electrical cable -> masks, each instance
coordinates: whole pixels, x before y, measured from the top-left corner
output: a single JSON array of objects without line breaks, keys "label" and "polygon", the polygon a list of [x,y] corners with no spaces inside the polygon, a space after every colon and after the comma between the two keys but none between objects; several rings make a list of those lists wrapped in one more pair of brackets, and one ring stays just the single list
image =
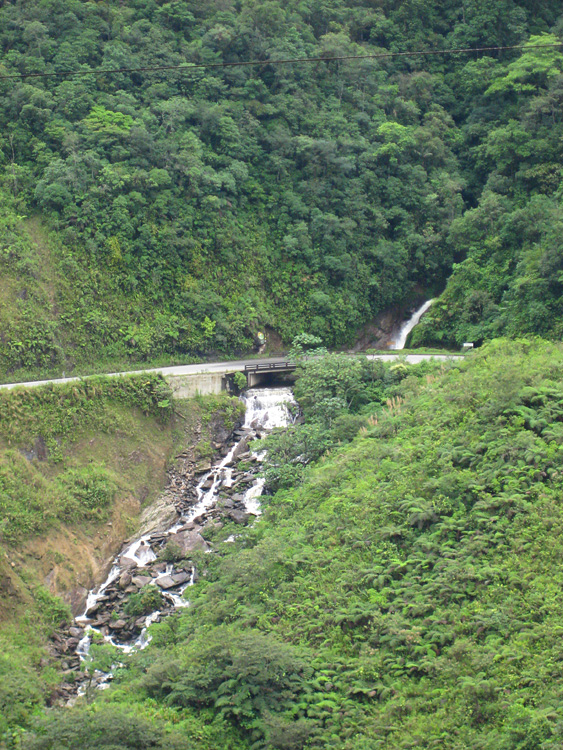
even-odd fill
[{"label": "electrical cable", "polygon": [[120,73],[169,71],[176,70],[186,72],[190,72],[202,69],[215,69],[254,66],[262,66],[286,64],[306,64],[318,62],[328,62],[348,60],[363,60],[421,56],[431,56],[517,50],[546,49],[563,47],[563,42],[549,44],[531,45],[526,44],[472,48],[459,48],[439,50],[430,50],[378,53],[363,55],[347,55],[328,57],[314,57],[242,61],[215,63],[192,63],[176,65],[167,65],[124,68],[100,68],[92,70],[81,70],[40,73],[27,73],[0,75],[0,80],[13,80],[35,78],[62,77],[116,74]]}]

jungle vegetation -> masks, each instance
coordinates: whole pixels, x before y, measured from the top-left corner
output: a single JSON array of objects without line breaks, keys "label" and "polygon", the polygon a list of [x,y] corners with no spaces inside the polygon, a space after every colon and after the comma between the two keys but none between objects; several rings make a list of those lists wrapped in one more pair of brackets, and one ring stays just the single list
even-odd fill
[{"label": "jungle vegetation", "polygon": [[[317,426],[332,442],[328,453],[305,460],[306,466],[264,500],[265,515],[232,544],[220,544],[222,529],[214,541],[217,552],[199,561],[207,570],[194,587],[190,606],[153,627],[150,647],[123,661],[112,686],[90,706],[38,715],[22,738],[22,747],[45,750],[94,746],[91,737],[116,749],[131,748],[149,720],[146,747],[160,747],[168,731],[172,747],[200,750],[220,747],[232,750],[326,748],[345,750],[422,747],[455,749],[554,750],[563,742],[563,707],[561,701],[562,474],[563,356],[562,345],[528,340],[497,340],[460,363],[349,371],[341,382],[322,374],[317,365],[304,367],[300,382],[305,422],[292,433]],[[279,449],[279,436],[272,436],[270,463],[296,465],[296,457]],[[306,391],[316,383],[321,409],[307,402]],[[105,727],[111,719],[124,728],[119,740]],[[339,414],[334,415],[334,399],[342,400]]]},{"label": "jungle vegetation", "polygon": [[[6,1],[0,9],[0,380],[247,352],[258,329],[286,343],[305,330],[332,349],[351,344],[359,328],[379,313],[424,295],[438,299],[412,336],[410,346],[455,347],[468,340],[483,346],[463,362],[386,365],[329,353],[301,365],[295,387],[303,422],[267,438],[265,515],[228,545],[229,525],[215,532],[213,554],[200,556],[191,606],[155,625],[148,649],[122,659],[111,688],[71,709],[44,708],[61,679],[60,667],[45,659],[47,638],[70,612],[44,584],[44,566],[57,566],[69,587],[76,576],[85,536],[119,518],[124,538],[135,523],[115,505],[132,492],[136,507],[177,443],[169,389],[156,377],[2,394],[0,407],[0,747],[48,750],[167,748],[179,750],[371,750],[424,747],[452,750],[554,750],[563,744],[561,689],[563,364],[563,247],[562,243],[563,51],[553,45],[563,40],[563,16],[556,0],[267,0],[144,0],[85,2],[75,0]],[[173,65],[519,45],[521,50],[236,68],[107,74],[90,71]]]},{"label": "jungle vegetation", "polygon": [[[146,361],[248,351],[258,330],[274,330],[287,343],[303,329],[322,337],[328,347],[350,343],[359,327],[378,313],[417,295],[436,295],[453,272],[444,294],[414,342],[443,346],[530,331],[554,338],[561,334],[560,170],[562,141],[562,50],[532,47],[561,40],[561,7],[555,0],[417,0],[269,2],[208,0],[201,2],[39,0],[3,3],[0,9],[0,75],[62,74],[44,78],[0,79],[0,184],[3,208],[0,224],[0,373],[5,379]],[[346,55],[520,44],[531,45],[530,50],[280,65],[155,72],[89,73],[96,69]],[[86,75],[63,77],[71,69]]]}]

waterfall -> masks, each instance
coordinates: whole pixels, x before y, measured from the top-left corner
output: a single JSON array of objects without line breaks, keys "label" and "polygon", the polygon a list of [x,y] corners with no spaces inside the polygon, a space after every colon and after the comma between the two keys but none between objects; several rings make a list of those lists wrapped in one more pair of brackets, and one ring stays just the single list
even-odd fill
[{"label": "waterfall", "polygon": [[246,408],[245,421],[243,427],[258,430],[270,430],[276,427],[286,426],[294,420],[291,411],[291,405],[295,405],[292,389],[288,388],[250,388],[243,397]]},{"label": "waterfall", "polygon": [[404,348],[409,334],[418,323],[424,314],[431,306],[434,300],[432,299],[427,301],[417,310],[413,314],[410,319],[409,319],[402,324],[398,332],[394,337],[392,343],[388,348],[392,350],[400,350]]}]

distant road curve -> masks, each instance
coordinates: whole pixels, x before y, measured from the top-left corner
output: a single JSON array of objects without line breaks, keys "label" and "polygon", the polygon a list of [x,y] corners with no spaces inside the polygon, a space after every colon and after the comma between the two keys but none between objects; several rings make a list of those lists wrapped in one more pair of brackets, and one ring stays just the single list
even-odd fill
[{"label": "distant road curve", "polygon": [[[269,357],[261,359],[251,359],[235,361],[191,364],[115,373],[100,373],[99,375],[107,377],[116,377],[145,373],[159,373],[165,376],[177,376],[208,373],[228,373],[244,370],[245,366],[266,363],[278,363],[287,361],[287,357]],[[401,355],[399,351],[395,353],[367,355],[367,359],[378,360],[392,360],[402,358],[412,365],[426,360],[434,359],[443,361],[463,358],[463,355],[447,354],[415,354]],[[37,381],[6,384],[0,384],[0,389],[11,389],[17,387],[34,387],[49,384],[47,383],[62,384],[84,380],[96,376],[89,375]]]}]

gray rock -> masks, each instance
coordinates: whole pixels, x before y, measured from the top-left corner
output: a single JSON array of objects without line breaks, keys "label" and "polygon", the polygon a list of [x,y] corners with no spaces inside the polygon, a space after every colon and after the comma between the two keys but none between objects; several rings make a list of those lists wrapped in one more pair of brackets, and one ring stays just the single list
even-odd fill
[{"label": "gray rock", "polygon": [[95,627],[109,623],[111,615],[110,612],[106,611],[98,615],[96,620],[95,623],[92,623],[92,626]]},{"label": "gray rock", "polygon": [[194,531],[181,531],[169,536],[170,540],[180,547],[181,554],[185,556],[195,550],[201,550],[206,551],[210,548],[198,531],[192,530]]},{"label": "gray rock", "polygon": [[193,521],[190,521],[179,529],[178,532],[189,531],[199,531],[201,528],[201,526],[197,524]]},{"label": "gray rock", "polygon": [[132,578],[131,574],[129,572],[125,571],[126,572],[122,573],[119,579],[119,585],[120,589],[125,589],[131,584]]},{"label": "gray rock", "polygon": [[127,623],[125,620],[119,619],[116,621],[110,622],[108,623],[109,627],[113,630],[118,630],[122,629],[126,627]]},{"label": "gray rock", "polygon": [[234,501],[230,498],[223,498],[218,502],[218,506],[222,508],[233,508],[236,506],[235,505]]},{"label": "gray rock", "polygon": [[249,514],[241,510],[230,510],[227,514],[230,519],[237,524],[243,525],[247,524],[250,517]]},{"label": "gray rock", "polygon": [[180,572],[171,576],[176,585],[180,585],[190,580],[190,574],[186,572]]},{"label": "gray rock", "polygon": [[236,447],[233,453],[232,460],[234,461],[239,460],[241,455],[248,452],[248,446],[250,439],[250,435],[245,435],[240,441]]},{"label": "gray rock", "polygon": [[135,586],[140,587],[144,586],[151,582],[152,578],[151,576],[146,576],[138,575],[140,576],[135,576],[132,578],[132,582]]},{"label": "gray rock", "polygon": [[162,589],[167,590],[176,586],[180,584],[175,582],[172,576],[167,575],[161,577],[156,580],[156,584]]}]

